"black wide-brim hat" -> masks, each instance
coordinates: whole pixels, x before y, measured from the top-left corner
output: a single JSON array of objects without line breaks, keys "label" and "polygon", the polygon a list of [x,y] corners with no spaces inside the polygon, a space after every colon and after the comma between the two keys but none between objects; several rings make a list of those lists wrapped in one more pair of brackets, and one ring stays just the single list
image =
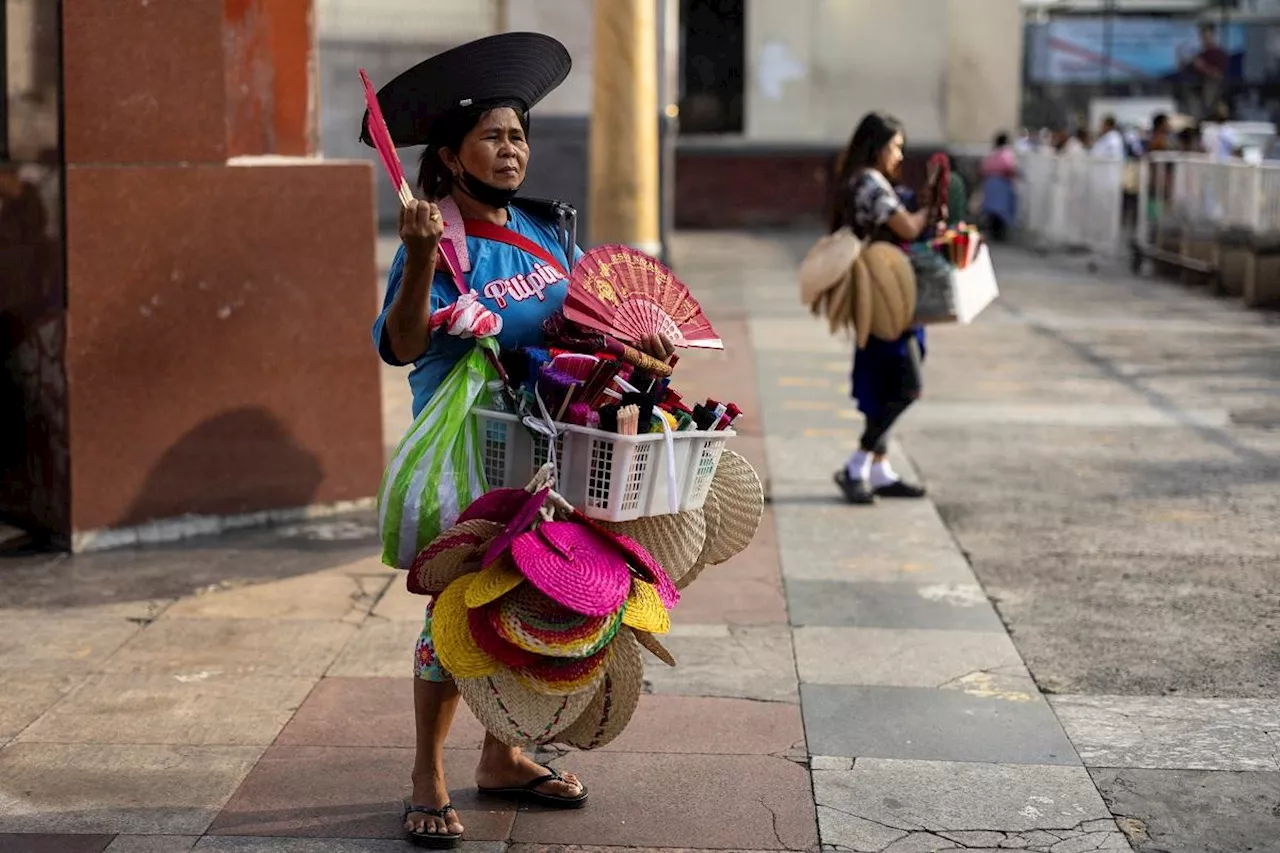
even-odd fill
[{"label": "black wide-brim hat", "polygon": [[[399,75],[377,92],[377,97],[393,143],[398,147],[426,145],[433,122],[452,110],[495,101],[516,103],[527,112],[566,79],[571,67],[571,57],[563,44],[549,36],[537,33],[517,32],[494,35],[467,43],[431,57]],[[361,142],[373,146],[368,129],[369,113],[366,109],[361,126]]]}]

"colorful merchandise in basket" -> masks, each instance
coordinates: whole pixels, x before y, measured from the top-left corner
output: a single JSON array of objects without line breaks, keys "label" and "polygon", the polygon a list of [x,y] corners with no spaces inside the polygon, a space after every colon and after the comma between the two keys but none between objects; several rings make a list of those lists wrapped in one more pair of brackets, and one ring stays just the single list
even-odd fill
[{"label": "colorful merchandise in basket", "polygon": [[554,490],[551,465],[545,466],[525,489],[495,489],[474,502],[453,525],[423,550],[409,571],[408,586],[412,592],[437,596],[432,622],[434,641],[442,664],[454,677],[465,702],[488,731],[513,747],[556,742],[588,750],[606,745],[622,732],[634,711],[643,688],[642,648],[672,667],[676,661],[656,637],[670,631],[671,613],[683,590],[706,566],[724,562],[745,548],[757,529],[764,505],[760,481],[746,461],[729,452],[716,474],[712,497],[703,510],[624,524],[606,524],[587,518]]},{"label": "colorful merchandise in basket", "polygon": [[941,255],[953,266],[958,269],[965,269],[977,258],[984,241],[978,228],[961,223],[955,227],[944,231],[929,243],[930,248]]},{"label": "colorful merchandise in basket", "polygon": [[604,246],[587,253],[575,266],[564,310],[543,324],[547,348],[527,348],[504,354],[502,361],[507,381],[490,383],[488,397],[472,411],[483,439],[483,469],[489,487],[520,487],[545,463],[554,462],[561,493],[592,519],[617,522],[702,508],[728,437],[743,414],[736,404],[708,398],[701,402],[686,401],[673,385],[674,355],[664,361],[640,352],[631,345],[661,337],[678,346],[720,348],[724,346],[688,289],[657,261],[628,247]]}]

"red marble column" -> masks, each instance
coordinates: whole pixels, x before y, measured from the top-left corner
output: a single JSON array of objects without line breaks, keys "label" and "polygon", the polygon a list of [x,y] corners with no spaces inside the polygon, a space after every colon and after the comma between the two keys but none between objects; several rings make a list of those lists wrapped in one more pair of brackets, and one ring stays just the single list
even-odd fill
[{"label": "red marble column", "polygon": [[[372,176],[369,165],[304,159],[314,151],[316,135],[314,32],[311,0],[66,0],[62,3],[67,242],[65,363],[70,467],[69,524],[59,537],[77,547],[123,537],[109,532],[188,515],[227,516],[357,500],[375,494],[383,462],[379,373],[368,339],[376,276]],[[284,161],[256,155],[305,157]]]}]

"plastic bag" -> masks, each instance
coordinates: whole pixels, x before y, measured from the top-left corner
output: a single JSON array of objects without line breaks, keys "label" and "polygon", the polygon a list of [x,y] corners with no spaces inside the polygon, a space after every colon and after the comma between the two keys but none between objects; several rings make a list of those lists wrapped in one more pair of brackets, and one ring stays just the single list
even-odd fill
[{"label": "plastic bag", "polygon": [[485,338],[453,367],[397,447],[379,488],[378,517],[384,564],[407,570],[423,548],[454,523],[460,513],[488,489],[483,470],[483,438],[470,412],[484,394],[487,383],[498,377],[493,362],[498,347],[492,338]]}]

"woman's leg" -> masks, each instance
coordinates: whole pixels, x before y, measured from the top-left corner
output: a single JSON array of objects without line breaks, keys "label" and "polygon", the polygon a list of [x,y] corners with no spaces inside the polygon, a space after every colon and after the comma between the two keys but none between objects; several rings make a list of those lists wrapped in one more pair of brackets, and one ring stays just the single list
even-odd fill
[{"label": "woman's leg", "polygon": [[883,407],[869,472],[869,486],[876,497],[919,498],[924,496],[925,490],[917,486],[904,483],[893,469],[888,459],[888,438],[890,429],[921,394],[923,382],[922,365],[922,354],[919,342],[913,335],[906,342],[906,357],[903,361],[895,396]]},{"label": "woman's leg", "polygon": [[[433,599],[427,604],[423,629],[416,644],[414,665],[415,759],[412,774],[412,805],[430,809],[441,809],[451,802],[444,771],[444,746],[459,700],[458,690],[450,675],[439,663],[432,638]],[[405,818],[405,830],[430,834],[462,834],[463,827],[456,812],[450,811],[441,816],[431,815],[418,811],[410,811]]]},{"label": "woman's leg", "polygon": [[[491,734],[487,733],[476,774],[476,785],[481,788],[496,789],[521,787],[540,777],[547,775],[550,771],[527,756],[520,749],[507,746]],[[583,790],[582,785],[574,774],[564,773],[561,781],[551,780],[537,787],[537,792],[555,797],[571,798],[579,796]]]},{"label": "woman's leg", "polygon": [[[412,804],[437,809],[449,804],[450,798],[444,772],[444,746],[460,697],[453,680],[433,681],[418,677],[414,681],[416,743],[415,758],[412,774]],[[464,831],[456,812],[450,811],[444,816],[430,816],[421,812],[410,812],[406,819],[406,829],[417,832],[458,834]]]}]

